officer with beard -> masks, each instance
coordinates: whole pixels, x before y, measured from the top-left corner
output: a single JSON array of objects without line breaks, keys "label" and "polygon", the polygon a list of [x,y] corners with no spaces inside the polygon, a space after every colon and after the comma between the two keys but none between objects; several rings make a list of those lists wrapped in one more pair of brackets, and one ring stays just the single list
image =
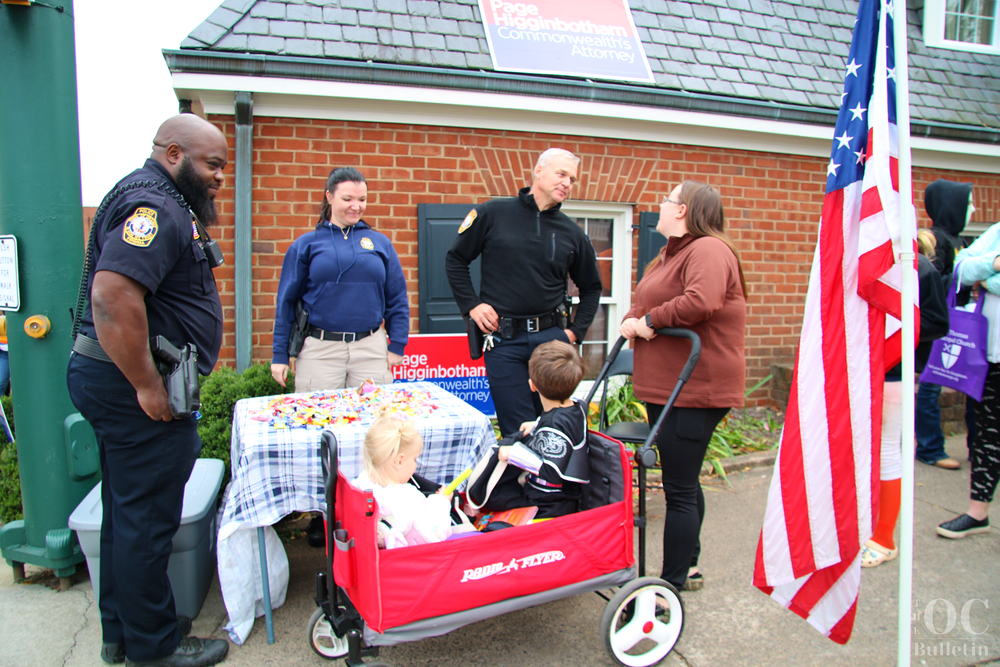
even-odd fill
[{"label": "officer with beard", "polygon": [[174,536],[180,524],[184,488],[200,450],[196,416],[173,418],[163,380],[151,354],[150,339],[161,335],[179,349],[190,343],[197,348],[199,373],[207,376],[215,365],[222,339],[222,310],[212,270],[214,266],[205,227],[218,221],[214,199],[221,185],[229,151],[225,137],[218,128],[197,116],[186,114],[167,119],[156,132],[151,157],[109,192],[95,216],[88,251],[87,297],[67,372],[71,401],[93,427],[99,444],[103,482],[99,603],[103,633],[102,660],[111,664],[201,667],[223,661],[229,648],[227,640],[186,637],[192,621],[177,616],[167,569]]}]

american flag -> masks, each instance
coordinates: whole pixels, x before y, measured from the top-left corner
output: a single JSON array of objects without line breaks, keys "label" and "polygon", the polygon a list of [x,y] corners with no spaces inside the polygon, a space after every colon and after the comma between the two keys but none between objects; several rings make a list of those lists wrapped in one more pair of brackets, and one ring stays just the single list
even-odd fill
[{"label": "american flag", "polygon": [[[896,127],[892,5],[875,0],[860,1],[832,149],[818,241],[811,270],[800,343],[783,433],[757,552],[753,584],[834,641],[846,644],[852,631],[861,579],[860,548],[871,535],[878,510],[879,460],[884,374],[900,360],[901,270],[895,259],[900,240],[898,181],[898,135]],[[915,217],[907,216],[915,231]]]}]

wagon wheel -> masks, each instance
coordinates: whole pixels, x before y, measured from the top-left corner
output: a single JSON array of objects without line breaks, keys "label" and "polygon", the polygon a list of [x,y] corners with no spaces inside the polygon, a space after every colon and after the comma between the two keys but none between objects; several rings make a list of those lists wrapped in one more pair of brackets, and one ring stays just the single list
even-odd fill
[{"label": "wagon wheel", "polygon": [[661,662],[673,648],[681,636],[684,620],[683,606],[679,594],[671,584],[654,577],[643,577],[632,581],[623,586],[608,603],[601,620],[602,643],[616,664],[628,667],[646,667]]},{"label": "wagon wheel", "polygon": [[310,645],[317,654],[327,659],[334,659],[348,655],[348,642],[347,637],[338,637],[334,631],[322,608],[317,608],[313,613],[308,622],[307,629]]}]

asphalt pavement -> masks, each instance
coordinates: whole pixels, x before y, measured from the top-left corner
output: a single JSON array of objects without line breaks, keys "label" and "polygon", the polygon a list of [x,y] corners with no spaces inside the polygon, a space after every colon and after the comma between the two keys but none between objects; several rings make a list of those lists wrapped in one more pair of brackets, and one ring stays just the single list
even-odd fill
[{"label": "asphalt pavement", "polygon": [[[703,590],[682,594],[687,618],[682,637],[663,664],[670,667],[751,666],[888,666],[897,664],[899,577],[898,561],[864,571],[853,636],[846,646],[833,643],[749,584],[772,471],[768,457],[757,457],[731,469],[728,482],[705,479],[706,510],[701,563],[706,583]],[[961,470],[953,472],[916,463],[911,636],[908,646],[912,665],[946,666],[1000,664],[1000,529],[956,541],[937,537],[934,526],[963,512],[968,506],[969,468],[963,435],[948,438],[948,452],[963,462]],[[607,666],[615,664],[602,648],[599,623],[606,604],[597,594],[586,594],[479,622],[443,636],[382,649],[379,659],[397,667]],[[13,584],[11,568],[0,563],[0,667],[100,667],[100,616],[84,566],[71,590],[58,593],[53,578],[28,565],[28,583]],[[311,650],[305,628],[313,610],[314,574],[324,567],[324,554],[299,538],[286,544],[290,565],[290,582],[286,604],[274,612],[275,643],[269,646],[262,617],[243,646],[232,645],[225,666],[344,664],[326,661]],[[194,625],[194,635],[224,637],[225,612],[217,581]],[[656,575],[662,547],[663,495],[650,493],[649,571]],[[993,521],[1000,521],[1000,501],[994,501]]]}]

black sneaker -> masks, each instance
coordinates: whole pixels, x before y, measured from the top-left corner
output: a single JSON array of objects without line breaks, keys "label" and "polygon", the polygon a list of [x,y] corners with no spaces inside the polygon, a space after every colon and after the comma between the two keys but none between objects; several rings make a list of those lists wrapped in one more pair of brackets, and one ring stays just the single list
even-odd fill
[{"label": "black sneaker", "polygon": [[139,662],[126,659],[125,666],[144,667],[209,667],[224,660],[228,652],[229,644],[227,640],[219,639],[207,639],[185,636],[172,654],[156,660]]},{"label": "black sneaker", "polygon": [[937,528],[937,533],[942,536],[952,539],[959,539],[969,535],[988,532],[990,529],[988,516],[985,520],[977,520],[967,514],[964,514],[954,519],[941,524]]},{"label": "black sneaker", "polygon": [[[101,653],[101,660],[109,664],[120,664],[125,662],[126,658],[124,645],[119,643],[103,643]],[[192,627],[192,618],[178,614],[177,619],[178,630],[183,638],[190,634]]]}]

